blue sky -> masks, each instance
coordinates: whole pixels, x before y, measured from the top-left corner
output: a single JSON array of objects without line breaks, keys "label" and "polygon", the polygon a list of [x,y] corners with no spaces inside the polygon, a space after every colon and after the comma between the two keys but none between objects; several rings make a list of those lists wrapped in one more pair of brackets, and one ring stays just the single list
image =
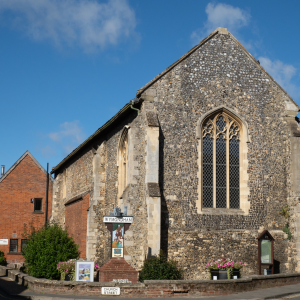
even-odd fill
[{"label": "blue sky", "polygon": [[239,1],[157,0],[104,0],[0,0],[0,68],[1,132],[0,164],[6,166],[6,170],[28,149],[45,169],[48,161],[52,168],[116,113],[128,102],[135,97],[136,91],[188,51],[203,38],[218,27],[225,27],[230,31],[292,97],[300,105],[300,23],[299,19],[300,1],[264,0]]}]

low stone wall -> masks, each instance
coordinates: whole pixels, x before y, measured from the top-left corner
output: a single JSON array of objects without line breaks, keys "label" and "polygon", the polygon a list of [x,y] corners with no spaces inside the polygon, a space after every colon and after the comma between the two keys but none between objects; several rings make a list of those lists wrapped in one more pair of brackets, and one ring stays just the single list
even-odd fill
[{"label": "low stone wall", "polygon": [[101,296],[101,287],[120,287],[121,293],[120,297],[169,297],[180,296],[178,297],[188,296],[192,297],[225,295],[255,290],[260,289],[300,283],[300,273],[252,276],[234,280],[220,280],[216,281],[210,280],[148,280],[143,283],[134,283],[130,284],[126,283],[102,282],[93,282],[89,283],[83,282],[60,281],[34,278],[18,271],[6,267],[0,266],[0,276],[7,276],[13,280],[35,292],[47,294],[66,294],[70,295],[74,294],[78,295]]}]

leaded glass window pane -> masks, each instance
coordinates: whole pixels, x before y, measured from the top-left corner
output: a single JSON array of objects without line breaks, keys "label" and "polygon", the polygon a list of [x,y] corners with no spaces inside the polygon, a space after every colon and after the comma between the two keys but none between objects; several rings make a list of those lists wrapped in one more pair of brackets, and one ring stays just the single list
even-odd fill
[{"label": "leaded glass window pane", "polygon": [[240,190],[239,186],[240,182],[239,169],[239,137],[240,129],[238,124],[230,117],[225,113],[217,114],[206,121],[202,128],[203,140],[203,147],[202,152],[203,156],[202,167],[202,180],[203,184],[202,189],[202,204],[204,208],[231,208],[238,209],[240,206]]},{"label": "leaded glass window pane", "polygon": [[212,208],[213,206],[213,139],[208,135],[206,135],[203,139],[203,193],[203,207],[208,208]]},{"label": "leaded glass window pane", "polygon": [[223,116],[219,116],[217,123],[218,129],[221,131],[223,131],[226,125],[226,124],[225,120]]},{"label": "leaded glass window pane", "polygon": [[226,185],[226,141],[223,135],[220,135],[218,139],[216,141],[216,207],[219,208],[226,208],[227,204]]},{"label": "leaded glass window pane", "polygon": [[239,140],[234,136],[229,142],[229,171],[230,199],[230,208],[237,209],[240,207],[240,198],[239,193],[240,195],[239,184],[240,180],[239,175]]}]

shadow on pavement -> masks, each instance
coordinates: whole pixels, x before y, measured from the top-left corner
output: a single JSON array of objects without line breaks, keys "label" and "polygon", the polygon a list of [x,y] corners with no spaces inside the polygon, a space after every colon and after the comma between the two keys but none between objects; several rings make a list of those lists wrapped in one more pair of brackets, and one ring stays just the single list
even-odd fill
[{"label": "shadow on pavement", "polygon": [[0,276],[0,289],[4,291],[8,294],[13,295],[18,295],[25,291],[27,291],[27,288],[21,285],[17,284],[18,283],[5,276]]}]

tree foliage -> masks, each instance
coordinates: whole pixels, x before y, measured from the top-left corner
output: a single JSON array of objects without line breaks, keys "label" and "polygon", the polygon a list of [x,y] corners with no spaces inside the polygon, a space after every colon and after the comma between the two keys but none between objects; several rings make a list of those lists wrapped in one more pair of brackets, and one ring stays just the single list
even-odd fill
[{"label": "tree foliage", "polygon": [[6,259],[4,255],[4,251],[3,253],[0,249],[0,265],[5,266],[7,265],[7,263]]},{"label": "tree foliage", "polygon": [[26,269],[28,274],[37,278],[58,279],[60,278],[60,274],[57,269],[58,262],[62,261],[66,261],[70,259],[77,259],[81,253],[78,250],[78,245],[76,245],[72,237],[69,237],[67,231],[63,229],[60,225],[54,223],[50,224],[47,224],[38,230],[32,226],[29,233],[25,226],[23,237],[28,241],[22,252],[25,259]]},{"label": "tree foliage", "polygon": [[161,253],[157,256],[155,256],[145,260],[144,265],[140,273],[140,281],[149,280],[175,280],[182,279],[183,277],[183,271],[182,269],[178,267],[177,262],[173,260],[167,260],[167,258]]}]

